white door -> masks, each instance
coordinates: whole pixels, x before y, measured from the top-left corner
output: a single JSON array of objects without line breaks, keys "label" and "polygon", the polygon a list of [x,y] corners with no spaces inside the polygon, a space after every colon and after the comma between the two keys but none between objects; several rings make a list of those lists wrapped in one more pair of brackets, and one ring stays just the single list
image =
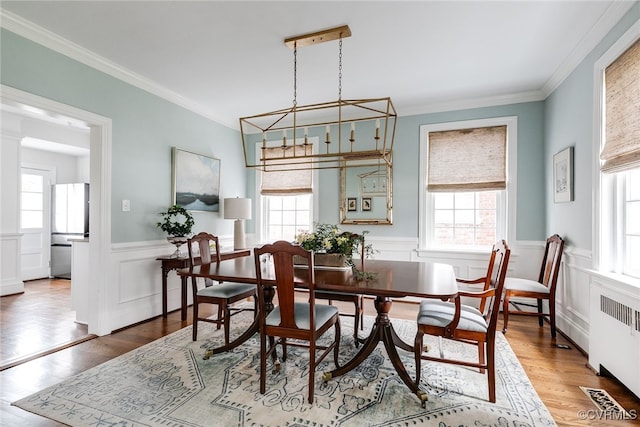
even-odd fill
[{"label": "white door", "polygon": [[50,228],[51,208],[51,186],[53,179],[53,171],[44,167],[23,167],[21,171],[21,197],[20,224],[22,235],[21,253],[22,261],[22,280],[30,280],[49,277],[51,236]]}]

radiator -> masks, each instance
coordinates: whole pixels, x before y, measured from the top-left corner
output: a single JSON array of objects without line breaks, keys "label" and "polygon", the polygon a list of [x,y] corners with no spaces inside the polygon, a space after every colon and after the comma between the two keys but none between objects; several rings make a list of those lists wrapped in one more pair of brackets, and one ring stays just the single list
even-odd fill
[{"label": "radiator", "polygon": [[589,349],[589,364],[600,373],[603,368],[613,375],[636,395],[640,397],[640,288],[607,278],[593,276],[590,288],[590,326]]}]

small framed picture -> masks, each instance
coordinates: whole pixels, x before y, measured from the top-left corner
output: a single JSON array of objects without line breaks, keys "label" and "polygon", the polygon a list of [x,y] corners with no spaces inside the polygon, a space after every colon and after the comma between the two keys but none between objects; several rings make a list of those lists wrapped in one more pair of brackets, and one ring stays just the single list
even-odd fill
[{"label": "small framed picture", "polygon": [[347,198],[347,211],[357,211],[357,198]]},{"label": "small framed picture", "polygon": [[573,201],[573,147],[568,147],[553,155],[553,179],[554,201],[556,203]]},{"label": "small framed picture", "polygon": [[372,207],[372,199],[369,197],[364,198],[363,196],[362,201],[361,210],[364,211],[371,211]]}]

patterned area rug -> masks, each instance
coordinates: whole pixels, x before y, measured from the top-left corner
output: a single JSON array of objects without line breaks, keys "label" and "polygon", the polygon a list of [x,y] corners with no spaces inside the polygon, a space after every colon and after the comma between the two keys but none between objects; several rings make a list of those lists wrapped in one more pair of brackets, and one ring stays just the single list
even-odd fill
[{"label": "patterned area rug", "polygon": [[[221,333],[211,325],[201,323],[198,342],[191,342],[191,327],[185,328],[18,401],[13,404],[23,409],[72,426],[110,425],[115,426],[388,426],[426,425],[447,426],[547,426],[556,425],[535,391],[503,335],[497,333],[497,404],[488,403],[487,377],[476,370],[452,365],[423,362],[422,387],[429,395],[426,410],[397,376],[381,344],[358,369],[323,384],[321,371],[334,369],[331,355],[316,374],[315,403],[307,403],[308,356],[305,349],[289,347],[288,358],[279,373],[269,373],[265,395],[259,393],[259,343],[257,335],[232,351],[203,360],[204,348],[221,344]],[[341,357],[347,360],[356,350],[353,344],[351,319],[343,318]],[[445,354],[474,358],[476,347],[445,341]],[[415,322],[394,320],[395,331],[408,342],[413,342]],[[232,336],[237,336],[249,323],[250,317],[234,316]],[[413,376],[414,363],[412,354],[400,351],[409,373]],[[370,328],[373,318],[365,317],[365,332]],[[440,351],[434,338],[432,351]]]}]

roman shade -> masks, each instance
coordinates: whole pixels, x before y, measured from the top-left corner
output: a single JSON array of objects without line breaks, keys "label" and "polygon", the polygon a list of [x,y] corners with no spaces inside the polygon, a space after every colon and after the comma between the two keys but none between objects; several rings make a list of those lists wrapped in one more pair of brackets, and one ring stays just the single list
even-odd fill
[{"label": "roman shade", "polygon": [[[300,160],[295,157],[312,153],[312,144],[305,145],[296,145],[296,156],[293,155],[293,147],[289,147],[285,152],[286,160],[271,161],[271,165],[278,170],[270,171],[267,165],[262,173],[261,195],[282,195],[305,194],[312,193],[312,169],[308,167],[301,168]],[[265,158],[273,158],[282,156],[282,147],[264,148],[264,154]]]},{"label": "roman shade", "polygon": [[428,138],[428,165],[427,188],[429,192],[450,192],[492,190],[501,190],[506,188],[506,163],[507,125],[455,130],[430,132]]},{"label": "roman shade", "polygon": [[601,167],[602,172],[617,172],[622,171],[640,166],[640,38],[610,65],[605,69],[605,144],[599,157],[604,161]]}]

